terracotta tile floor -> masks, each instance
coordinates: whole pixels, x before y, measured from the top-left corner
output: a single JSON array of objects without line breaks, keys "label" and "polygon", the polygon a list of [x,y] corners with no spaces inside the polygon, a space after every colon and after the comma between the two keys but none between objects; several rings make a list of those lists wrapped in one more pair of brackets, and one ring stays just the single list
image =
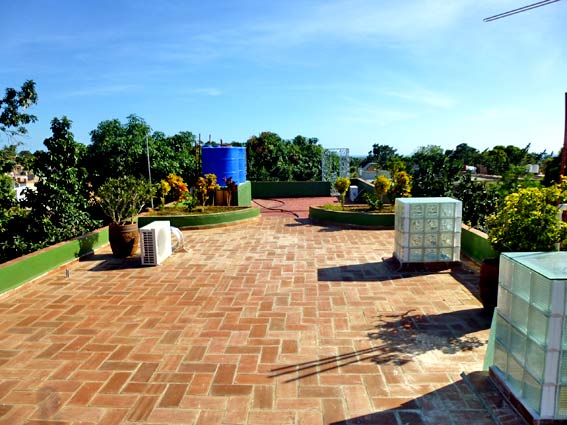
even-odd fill
[{"label": "terracotta tile floor", "polygon": [[308,220],[283,217],[263,217],[239,226],[184,232],[187,252],[177,252],[161,266],[141,268],[138,259],[114,260],[105,249],[86,260],[69,265],[67,270],[57,270],[0,298],[0,424],[117,424],[121,423],[178,424],[513,424],[520,423],[481,372],[489,323],[473,293],[479,276],[464,265],[452,270],[397,272],[383,259],[392,255],[393,231],[358,230],[310,225]]}]

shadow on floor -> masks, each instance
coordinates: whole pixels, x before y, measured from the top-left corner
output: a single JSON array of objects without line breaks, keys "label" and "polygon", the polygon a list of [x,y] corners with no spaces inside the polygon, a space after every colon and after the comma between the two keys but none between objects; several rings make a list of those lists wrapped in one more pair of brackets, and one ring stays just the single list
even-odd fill
[{"label": "shadow on floor", "polygon": [[[400,425],[404,424],[419,425],[455,425],[459,424],[490,425],[498,424],[515,425],[524,425],[525,423],[503,398],[486,372],[473,372],[467,375],[462,374],[462,379],[454,383],[409,401],[400,400],[400,404],[387,410],[382,411],[331,423],[331,425]],[[396,399],[387,400],[390,406],[396,405]]]},{"label": "shadow on floor", "polygon": [[335,282],[380,282],[441,273],[448,273],[457,281],[461,284],[475,297],[480,301],[478,286],[479,278],[479,274],[470,260],[464,259],[460,262],[446,263],[426,263],[410,264],[406,265],[402,268],[399,267],[399,263],[395,258],[391,257],[378,262],[358,264],[324,268],[319,268],[317,271],[318,281]]},{"label": "shadow on floor", "polygon": [[490,328],[491,318],[482,308],[453,311],[439,314],[417,314],[411,310],[401,313],[391,313],[378,316],[376,325],[367,334],[369,339],[381,343],[382,351],[374,355],[371,361],[377,364],[391,363],[397,365],[402,365],[411,361],[414,357],[430,351],[437,350],[444,354],[454,354],[479,348],[487,343],[469,334]]},{"label": "shadow on floor", "polygon": [[318,269],[318,281],[325,281],[336,282],[365,281],[363,282],[376,281],[393,280],[416,276],[440,273],[451,273],[459,282],[461,276],[472,273],[458,263],[429,263],[409,264],[401,267],[398,261],[394,258],[386,258],[379,262],[367,263],[324,268]]},{"label": "shadow on floor", "polygon": [[412,314],[412,311],[382,315],[376,318],[376,324],[367,334],[368,339],[378,344],[373,347],[283,367],[272,369],[270,378],[288,376],[287,382],[291,382],[358,363],[369,362],[379,365],[388,364],[400,366],[412,361],[414,357],[431,351],[437,350],[445,355],[468,351],[485,345],[487,341],[483,341],[469,334],[490,328],[491,319],[482,309],[478,308],[431,315]]},{"label": "shadow on floor", "polygon": [[334,232],[338,232],[347,230],[352,231],[374,231],[393,230],[393,227],[371,226],[366,226],[350,224],[340,224],[327,222],[313,219],[309,219],[309,224],[315,227],[320,227],[319,232],[329,233]]},{"label": "shadow on floor", "polygon": [[107,254],[95,254],[84,257],[79,260],[82,262],[97,262],[97,264],[88,270],[93,271],[102,271],[124,269],[133,269],[145,267],[141,265],[141,261],[139,256],[134,256],[126,258],[117,258],[109,253]]},{"label": "shadow on floor", "polygon": [[288,227],[300,227],[304,226],[309,225],[311,224],[311,220],[308,218],[297,218],[293,221],[295,221],[295,223],[286,224],[283,226]]}]

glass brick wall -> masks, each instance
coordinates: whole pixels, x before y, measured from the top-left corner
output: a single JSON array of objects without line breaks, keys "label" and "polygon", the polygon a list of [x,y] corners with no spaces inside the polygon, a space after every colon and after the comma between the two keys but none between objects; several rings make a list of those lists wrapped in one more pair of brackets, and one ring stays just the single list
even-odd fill
[{"label": "glass brick wall", "polygon": [[396,198],[395,203],[395,247],[394,254],[402,263],[409,262],[441,262],[460,261],[460,246],[462,211],[462,204],[460,200],[444,197],[435,197],[431,198]]},{"label": "glass brick wall", "polygon": [[567,337],[565,315],[566,306],[567,266],[567,252],[551,252],[547,253],[503,253],[500,260],[499,286],[495,332],[495,345],[494,364],[509,387],[523,403],[543,418],[567,419]]}]

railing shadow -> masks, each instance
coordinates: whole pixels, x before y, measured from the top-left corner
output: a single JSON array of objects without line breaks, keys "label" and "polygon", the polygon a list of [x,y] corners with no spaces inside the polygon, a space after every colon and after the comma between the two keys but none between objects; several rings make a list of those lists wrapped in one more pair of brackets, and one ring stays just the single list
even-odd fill
[{"label": "railing shadow", "polygon": [[411,310],[399,313],[393,313],[377,316],[375,326],[367,331],[367,338],[377,344],[369,348],[350,352],[277,368],[271,370],[270,378],[287,377],[286,382],[291,382],[361,362],[369,362],[379,365],[390,364],[400,366],[412,361],[416,356],[430,351],[437,350],[450,355],[473,350],[488,343],[468,334],[490,328],[491,318],[481,308],[477,308],[430,315],[417,314]]}]

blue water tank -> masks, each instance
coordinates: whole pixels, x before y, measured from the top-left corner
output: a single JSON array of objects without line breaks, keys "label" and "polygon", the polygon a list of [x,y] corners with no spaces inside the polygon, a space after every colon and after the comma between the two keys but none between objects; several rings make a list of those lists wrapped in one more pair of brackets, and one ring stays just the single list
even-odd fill
[{"label": "blue water tank", "polygon": [[202,169],[203,175],[208,174],[215,174],[219,185],[224,185],[224,178],[232,177],[232,180],[238,184],[246,181],[246,147],[218,146],[214,147],[205,145],[202,149]]}]

